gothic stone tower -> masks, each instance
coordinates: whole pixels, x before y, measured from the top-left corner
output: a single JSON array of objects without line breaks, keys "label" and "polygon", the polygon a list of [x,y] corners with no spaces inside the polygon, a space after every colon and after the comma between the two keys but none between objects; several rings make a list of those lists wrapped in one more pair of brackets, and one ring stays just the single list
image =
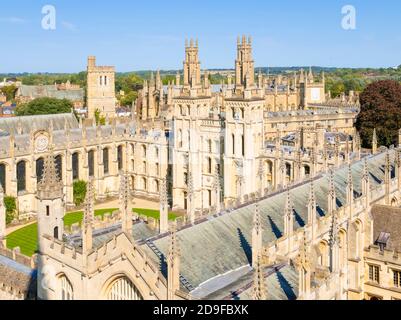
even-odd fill
[{"label": "gothic stone tower", "polygon": [[198,43],[197,39],[195,43],[193,39],[191,38],[189,46],[186,40],[185,56],[185,60],[183,64],[184,76],[184,87],[193,87],[201,85],[201,76],[200,63],[198,54],[199,52]]},{"label": "gothic stone tower", "polygon": [[46,158],[44,163],[43,176],[42,180],[39,182],[37,195],[38,203],[38,226],[39,252],[42,248],[42,240],[44,235],[47,235],[59,240],[62,240],[64,229],[64,223],[63,219],[65,214],[65,206],[63,188],[63,184],[57,174],[55,160],[51,150],[50,153]]},{"label": "gothic stone tower", "polygon": [[102,115],[111,118],[115,118],[115,107],[116,103],[115,92],[115,68],[108,66],[96,66],[96,58],[93,56],[88,57],[87,76],[87,100],[88,118],[94,118],[95,110],[99,110]]},{"label": "gothic stone tower", "polygon": [[245,87],[252,87],[254,84],[254,62],[252,54],[252,40],[250,36],[247,41],[246,36],[242,36],[242,41],[238,36],[237,45],[237,58],[235,64],[236,86],[236,91],[241,91]]}]

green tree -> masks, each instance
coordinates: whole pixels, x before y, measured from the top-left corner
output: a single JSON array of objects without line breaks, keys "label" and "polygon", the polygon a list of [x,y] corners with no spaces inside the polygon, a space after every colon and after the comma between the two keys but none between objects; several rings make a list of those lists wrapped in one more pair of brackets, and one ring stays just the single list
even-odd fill
[{"label": "green tree", "polygon": [[45,98],[39,98],[32,101],[26,104],[22,104],[16,108],[16,116],[39,115],[52,114],[69,113],[73,110],[73,106],[72,102],[66,99],[60,100],[60,99],[44,97]]},{"label": "green tree", "polygon": [[122,96],[121,95],[119,101],[121,106],[127,106],[131,107],[133,102],[137,99],[138,95],[138,94],[136,91],[132,91]]},{"label": "green tree", "polygon": [[362,145],[367,148],[371,147],[373,131],[376,128],[379,145],[388,146],[397,143],[398,135],[398,131],[401,127],[401,86],[398,82],[390,80],[383,80],[369,84],[360,96],[361,110],[357,119],[356,126],[360,133],[362,140]]},{"label": "green tree", "polygon": [[87,183],[85,181],[81,180],[77,181],[76,180],[73,184],[73,200],[75,205],[78,206],[82,205],[83,204],[85,200],[87,187]]},{"label": "green tree", "polygon": [[15,85],[9,85],[11,86],[6,86],[2,88],[1,87],[1,92],[6,96],[8,101],[14,100],[17,89]]},{"label": "green tree", "polygon": [[17,207],[16,202],[16,198],[11,196],[8,196],[4,197],[4,202],[6,210],[6,224],[9,224],[15,219],[16,215]]},{"label": "green tree", "polygon": [[105,117],[101,115],[101,113],[99,109],[96,109],[94,114],[96,123],[96,125],[105,125],[106,121]]}]

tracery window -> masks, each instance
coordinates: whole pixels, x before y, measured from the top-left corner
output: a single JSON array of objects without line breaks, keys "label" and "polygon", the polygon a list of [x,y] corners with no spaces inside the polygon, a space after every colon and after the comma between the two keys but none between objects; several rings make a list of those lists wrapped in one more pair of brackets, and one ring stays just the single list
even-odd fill
[{"label": "tracery window", "polygon": [[136,286],[128,279],[126,277],[122,278],[121,278],[114,282],[108,292],[107,297],[108,300],[143,300],[143,298]]},{"label": "tracery window", "polygon": [[72,155],[72,166],[73,180],[78,180],[79,178],[79,153],[75,153],[73,154]]},{"label": "tracery window", "polygon": [[108,174],[109,172],[109,150],[110,149],[106,148],[104,149],[103,150],[103,162],[104,170],[104,174]]},{"label": "tracery window", "polygon": [[73,300],[73,289],[71,284],[69,280],[64,276],[63,276],[59,278],[61,290],[60,295],[60,299],[65,301],[66,300]]},{"label": "tracery window", "polygon": [[90,150],[88,153],[88,165],[89,173],[89,177],[94,177],[95,170],[94,169],[94,159],[95,155],[93,150]]},{"label": "tracery window", "polygon": [[3,189],[4,193],[6,193],[7,186],[6,185],[6,168],[5,164],[0,164],[0,183]]},{"label": "tracery window", "polygon": [[42,158],[40,158],[36,160],[36,171],[37,183],[39,183],[43,178],[44,163],[44,159]]},{"label": "tracery window", "polygon": [[21,161],[17,163],[17,192],[21,192],[26,191],[26,163],[25,161]]},{"label": "tracery window", "polygon": [[118,170],[122,170],[123,168],[123,148],[122,146],[118,146],[117,151],[118,166]]}]

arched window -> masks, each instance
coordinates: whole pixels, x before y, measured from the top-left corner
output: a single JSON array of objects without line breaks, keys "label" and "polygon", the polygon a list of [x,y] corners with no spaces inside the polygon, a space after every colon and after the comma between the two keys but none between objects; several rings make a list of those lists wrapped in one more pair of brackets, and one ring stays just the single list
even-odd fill
[{"label": "arched window", "polygon": [[142,178],[142,186],[144,191],[147,191],[147,182],[146,178]]},{"label": "arched window", "polygon": [[208,141],[208,152],[211,153],[212,153],[212,141],[210,138]]},{"label": "arched window", "polygon": [[3,189],[4,193],[7,193],[6,178],[6,165],[4,164],[0,164],[0,183]]},{"label": "arched window", "polygon": [[232,154],[235,155],[235,136],[236,135],[232,134]]},{"label": "arched window", "polygon": [[58,239],[59,237],[59,229],[60,228],[56,227],[54,229],[54,234],[53,234],[55,239]]},{"label": "arched window", "polygon": [[146,145],[142,145],[142,155],[145,159],[147,156],[147,150]]},{"label": "arched window", "polygon": [[306,165],[304,167],[304,173],[305,177],[309,177],[310,175],[310,167]]},{"label": "arched window", "polygon": [[55,159],[56,171],[59,179],[62,180],[63,178],[62,170],[63,170],[62,160],[62,156],[60,155],[56,156]]},{"label": "arched window", "polygon": [[285,168],[286,166],[286,176],[289,178],[291,178],[292,174],[292,170],[291,165],[292,164],[286,163]]},{"label": "arched window", "polygon": [[324,267],[329,267],[329,260],[330,262],[329,255],[329,247],[326,241],[321,241],[319,244],[318,249],[319,247],[319,264]]},{"label": "arched window", "polygon": [[117,151],[118,166],[118,170],[122,170],[123,168],[123,146],[118,146]]},{"label": "arched window", "polygon": [[21,161],[17,163],[17,192],[21,192],[26,191],[26,163],[25,161]]},{"label": "arched window", "polygon": [[142,166],[142,168],[143,174],[147,174],[147,165],[146,161],[143,161]]},{"label": "arched window", "polygon": [[89,177],[94,177],[95,172],[94,167],[95,166],[94,161],[95,155],[94,150],[90,150],[88,153],[88,165]]},{"label": "arched window", "polygon": [[132,159],[131,162],[131,166],[133,173],[135,170],[135,160]]},{"label": "arched window", "polygon": [[160,167],[159,163],[157,163],[155,165],[155,169],[157,177],[159,174],[160,176]]},{"label": "arched window", "polygon": [[103,84],[103,76],[100,76],[99,81],[100,86],[104,85]]},{"label": "arched window", "polygon": [[79,178],[79,155],[78,153],[74,153],[73,155],[72,153],[72,166],[73,180],[78,180]]},{"label": "arched window", "polygon": [[160,190],[159,185],[159,181],[157,180],[155,180],[155,192],[157,192],[157,194]]},{"label": "arched window", "polygon": [[208,204],[210,208],[212,205],[212,191],[210,190],[208,190]]},{"label": "arched window", "polygon": [[159,158],[159,148],[157,147],[155,147],[155,157],[158,158]]},{"label": "arched window", "polygon": [[207,172],[210,174],[212,174],[212,161],[211,157],[208,157],[207,162]]},{"label": "arched window", "polygon": [[132,301],[135,300],[143,300],[143,298],[139,291],[136,287],[128,278],[124,277],[117,280],[113,283],[108,291],[107,295],[107,299],[110,300],[121,300],[119,301],[128,300]]},{"label": "arched window", "polygon": [[104,76],[104,85],[107,86],[108,78],[107,76]]},{"label": "arched window", "polygon": [[103,150],[103,162],[104,170],[104,174],[108,174],[109,172],[109,150],[110,149],[106,148],[104,149]]},{"label": "arched window", "polygon": [[65,300],[63,301],[69,300],[73,300],[74,295],[73,294],[73,290],[72,286],[70,282],[67,278],[66,276],[62,276],[59,278],[60,288],[60,300]]},{"label": "arched window", "polygon": [[44,159],[42,158],[40,158],[36,160],[36,171],[37,183],[38,183],[42,180],[43,176],[44,164]]}]

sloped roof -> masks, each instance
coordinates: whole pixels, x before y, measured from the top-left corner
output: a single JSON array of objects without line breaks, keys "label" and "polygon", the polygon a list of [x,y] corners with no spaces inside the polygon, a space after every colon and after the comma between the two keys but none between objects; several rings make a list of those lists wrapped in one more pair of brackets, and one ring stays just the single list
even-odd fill
[{"label": "sloped roof", "polygon": [[84,101],[84,89],[58,90],[55,85],[45,85],[35,86],[25,85],[21,85],[18,91],[19,96],[34,98],[32,99],[43,97],[48,97],[60,99],[67,99],[73,101]]},{"label": "sloped roof", "polygon": [[[254,205],[250,204],[234,211],[210,218],[205,222],[180,230],[177,234],[181,249],[181,275],[195,288],[212,278],[228,273],[250,264],[251,260],[251,233],[253,225]],[[263,244],[267,245],[281,237],[284,231],[284,221],[283,217],[286,197],[286,192],[270,196],[259,203],[263,226]],[[295,228],[297,229],[307,224],[307,204],[310,188],[309,183],[303,183],[290,191],[295,213]],[[319,215],[325,215],[327,210],[329,178],[326,174],[315,179],[314,184]],[[383,170],[385,154],[381,154],[368,158],[368,169],[370,173],[370,180],[372,190],[384,181],[384,170]],[[338,208],[346,203],[346,185],[348,170],[346,166],[335,171],[334,178]],[[355,191],[355,195],[361,194],[361,179],[363,171],[363,160],[352,165],[352,173]],[[169,236],[150,241],[165,257],[168,252]],[[141,245],[155,261],[160,263],[159,257],[145,244]]]},{"label": "sloped roof", "polygon": [[380,233],[388,233],[390,236],[386,245],[386,249],[391,250],[396,250],[401,253],[401,208],[379,205],[373,205],[371,212],[373,219],[373,238],[375,242],[379,237]]},{"label": "sloped roof", "polygon": [[0,132],[7,132],[9,135],[12,131],[16,134],[17,129],[20,125],[24,134],[30,134],[31,129],[38,130],[47,130],[50,126],[50,122],[52,122],[54,130],[60,130],[64,129],[65,123],[67,122],[70,128],[78,128],[79,124],[75,116],[71,113],[65,114],[56,114],[44,115],[24,116],[20,117],[0,118]]}]

